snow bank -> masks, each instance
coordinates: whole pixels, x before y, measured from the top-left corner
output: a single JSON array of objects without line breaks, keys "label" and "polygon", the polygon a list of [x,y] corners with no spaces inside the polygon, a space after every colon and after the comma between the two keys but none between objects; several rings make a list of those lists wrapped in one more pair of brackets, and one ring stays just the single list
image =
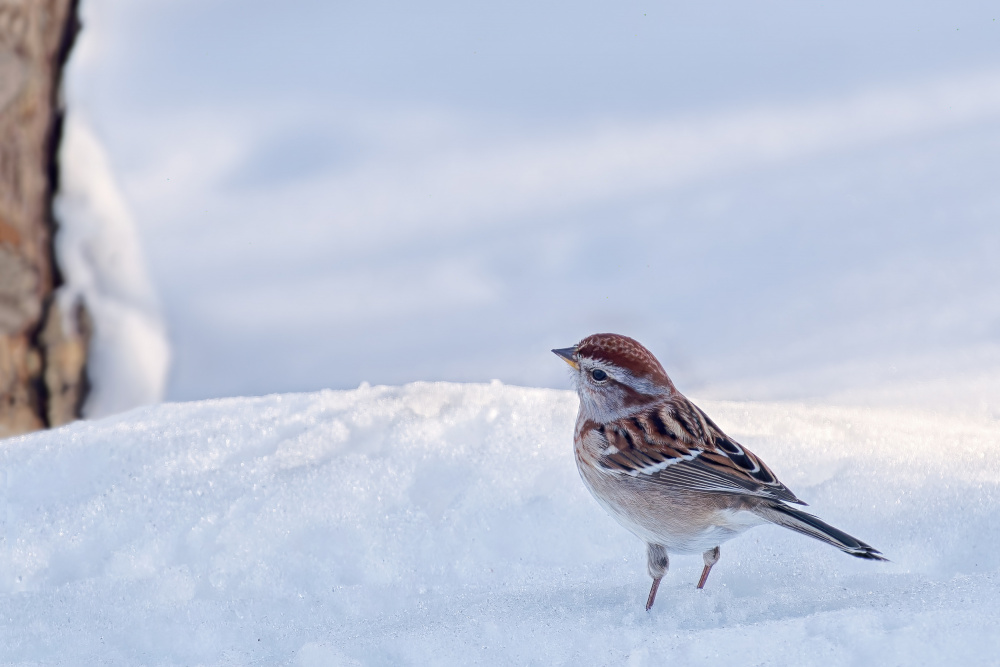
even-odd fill
[{"label": "snow bank", "polygon": [[102,147],[87,125],[73,112],[66,117],[60,152],[60,190],[56,198],[55,209],[59,223],[55,248],[65,283],[57,294],[64,303],[63,312],[73,312],[72,305],[82,299],[92,317],[93,327],[87,370],[92,389],[83,409],[86,417],[101,417],[162,399],[169,367],[169,345],[156,296],[148,278],[138,237],[127,206],[122,198]]},{"label": "snow bank", "polygon": [[577,399],[568,392],[494,385],[425,384],[162,405],[0,442],[6,479],[0,610],[6,628],[0,643],[0,662],[15,664],[600,664],[921,664],[984,662],[1000,653],[1000,537],[994,519],[1000,492],[999,424],[994,420],[970,421],[923,412],[712,402],[702,404],[721,426],[764,457],[785,482],[824,518],[882,549],[892,563],[863,562],[790,532],[766,526],[728,543],[705,591],[694,590],[701,558],[676,556],[652,614],[642,610],[649,583],[641,544],[605,515],[579,482],[569,449]]}]

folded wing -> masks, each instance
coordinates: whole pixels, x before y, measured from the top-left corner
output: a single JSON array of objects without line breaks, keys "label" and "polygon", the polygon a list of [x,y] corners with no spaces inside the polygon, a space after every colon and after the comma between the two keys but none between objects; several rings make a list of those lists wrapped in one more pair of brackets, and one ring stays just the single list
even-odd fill
[{"label": "folded wing", "polygon": [[600,467],[614,474],[641,476],[679,488],[702,492],[750,495],[804,505],[773,473],[757,456],[727,436],[695,405],[683,397],[676,397],[638,415],[606,424],[597,430],[607,444],[597,462]]}]

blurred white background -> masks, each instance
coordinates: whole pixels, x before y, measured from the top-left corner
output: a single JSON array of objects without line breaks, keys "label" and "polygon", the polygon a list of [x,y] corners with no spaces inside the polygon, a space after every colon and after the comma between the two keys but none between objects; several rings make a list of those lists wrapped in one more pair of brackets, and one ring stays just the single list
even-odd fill
[{"label": "blurred white background", "polygon": [[136,223],[174,349],[168,400],[429,380],[486,381],[566,387],[565,371],[549,352],[598,330],[634,335],[657,353],[684,392],[714,397],[936,402],[943,396],[966,407],[1000,409],[1000,27],[996,3],[900,2],[366,2],[190,0],[83,0],[84,29],[72,59],[66,96],[100,139]]}]

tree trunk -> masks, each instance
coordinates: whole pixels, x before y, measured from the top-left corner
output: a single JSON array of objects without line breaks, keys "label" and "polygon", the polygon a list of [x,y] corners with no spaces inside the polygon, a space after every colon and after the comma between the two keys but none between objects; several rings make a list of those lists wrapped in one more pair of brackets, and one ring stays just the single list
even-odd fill
[{"label": "tree trunk", "polygon": [[0,438],[77,419],[87,388],[85,367],[89,321],[81,303],[67,307],[54,297],[61,281],[53,250],[54,222],[51,203],[57,184],[56,155],[63,121],[59,93],[62,70],[78,28],[77,0],[0,0]]}]

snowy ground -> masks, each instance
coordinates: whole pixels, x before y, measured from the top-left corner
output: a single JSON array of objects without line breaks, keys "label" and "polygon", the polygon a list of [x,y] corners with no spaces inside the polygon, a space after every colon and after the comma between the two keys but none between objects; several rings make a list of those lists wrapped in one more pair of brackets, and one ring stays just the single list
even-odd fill
[{"label": "snowy ground", "polygon": [[706,591],[694,590],[701,559],[676,557],[651,615],[642,610],[648,587],[643,547],[601,511],[578,480],[569,449],[576,398],[567,392],[492,384],[421,384],[166,404],[0,442],[3,465],[0,664],[707,664],[982,664],[1000,655],[1000,540],[994,521],[1000,493],[1000,200],[1000,57],[994,8],[988,3],[913,2],[749,5],[738,0],[673,6],[517,1],[502,4],[302,1],[294,9],[234,0],[83,0],[84,28],[69,65],[60,251],[73,292],[95,299],[110,326],[98,330],[93,415],[156,398],[165,382],[169,355],[158,310],[162,303],[173,353],[167,398],[181,400],[424,380],[484,381],[564,387],[563,368],[548,352],[600,330],[633,334],[661,358],[680,387],[707,398],[783,399],[782,403],[701,402],[721,426],[757,452],[820,516],[884,551],[892,563],[863,562],[778,528],[760,528],[726,545]]},{"label": "snowy ground", "polygon": [[579,482],[569,450],[576,396],[564,391],[493,385],[421,384],[161,405],[0,442],[5,475],[3,549],[0,565],[0,662],[7,664],[292,664],[663,664],[718,665],[988,664],[1000,653],[1000,543],[995,520],[1000,494],[1000,424],[995,420],[909,410],[702,401],[702,405],[724,429],[756,451],[820,516],[882,549],[892,563],[864,562],[792,533],[765,526],[728,543],[705,591],[694,590],[701,558],[677,557],[651,614],[642,611],[648,585],[642,546],[601,511]]}]

